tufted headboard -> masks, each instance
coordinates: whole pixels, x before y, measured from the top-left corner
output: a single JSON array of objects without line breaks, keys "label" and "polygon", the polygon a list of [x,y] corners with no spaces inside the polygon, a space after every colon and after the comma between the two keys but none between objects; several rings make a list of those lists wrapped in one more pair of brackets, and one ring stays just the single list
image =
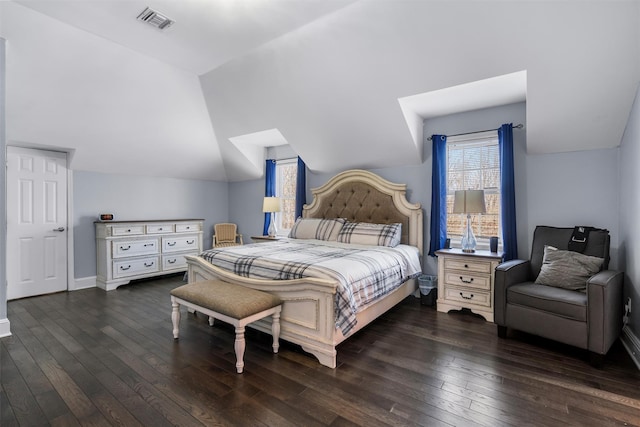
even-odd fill
[{"label": "tufted headboard", "polygon": [[423,248],[423,222],[421,205],[409,203],[406,198],[406,184],[398,184],[390,182],[373,173],[362,170],[350,170],[337,174],[322,186],[311,190],[313,195],[313,201],[303,207],[303,218],[345,218],[349,221],[375,223],[402,223],[402,243],[418,247],[421,255]]}]

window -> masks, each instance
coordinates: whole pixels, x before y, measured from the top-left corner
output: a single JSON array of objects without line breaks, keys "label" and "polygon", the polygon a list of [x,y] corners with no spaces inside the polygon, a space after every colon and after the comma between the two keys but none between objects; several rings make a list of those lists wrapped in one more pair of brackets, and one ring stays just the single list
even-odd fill
[{"label": "window", "polygon": [[285,160],[278,160],[276,163],[276,196],[281,199],[281,212],[276,214],[276,220],[277,233],[280,235],[288,235],[296,220],[295,215],[296,189],[297,175],[297,159],[289,159]]},{"label": "window", "polygon": [[472,189],[485,191],[486,214],[480,215],[471,215],[471,224],[478,243],[479,248],[488,249],[490,236],[501,236],[500,204],[500,170],[498,136],[496,130],[477,134],[448,138],[447,143],[447,236],[454,242],[461,240],[467,221],[466,214],[453,214],[454,191]]}]

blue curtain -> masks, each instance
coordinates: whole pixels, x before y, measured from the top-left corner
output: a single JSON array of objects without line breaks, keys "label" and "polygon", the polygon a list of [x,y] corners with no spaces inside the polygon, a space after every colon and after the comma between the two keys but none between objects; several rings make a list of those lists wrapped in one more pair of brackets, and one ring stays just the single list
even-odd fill
[{"label": "blue curtain", "polygon": [[302,210],[303,206],[306,202],[306,166],[303,160],[298,156],[297,161],[296,193],[295,206],[295,218],[298,218],[302,216]]},{"label": "blue curtain", "polygon": [[[276,196],[276,161],[272,159],[266,159],[265,176],[265,197],[272,197]],[[264,220],[263,235],[268,235],[268,230],[270,223],[272,213],[264,213]]]},{"label": "blue curtain", "polygon": [[446,178],[447,174],[446,157],[446,136],[442,135],[432,135],[432,191],[431,206],[430,239],[429,256],[435,256],[435,251],[444,247],[447,233],[446,196]]},{"label": "blue curtain", "polygon": [[502,201],[501,208],[503,248],[505,261],[517,259],[517,240],[516,217],[515,191],[514,168],[513,129],[511,122],[510,124],[503,124],[498,130],[500,159],[501,181],[501,197]]}]

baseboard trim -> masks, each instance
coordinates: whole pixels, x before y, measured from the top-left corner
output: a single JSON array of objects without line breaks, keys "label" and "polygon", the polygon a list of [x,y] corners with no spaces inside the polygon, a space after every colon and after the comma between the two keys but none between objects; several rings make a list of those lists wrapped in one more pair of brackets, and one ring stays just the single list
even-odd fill
[{"label": "baseboard trim", "polygon": [[10,336],[12,335],[10,329],[10,322],[8,318],[3,318],[5,319],[0,319],[0,338]]},{"label": "baseboard trim", "polygon": [[625,326],[622,331],[621,337],[621,341],[632,359],[639,370],[640,370],[640,339],[634,335],[633,331],[627,326]]},{"label": "baseboard trim", "polygon": [[74,279],[74,281],[70,283],[69,291],[72,291],[96,287],[96,282],[97,276],[88,276],[90,277],[78,278]]}]

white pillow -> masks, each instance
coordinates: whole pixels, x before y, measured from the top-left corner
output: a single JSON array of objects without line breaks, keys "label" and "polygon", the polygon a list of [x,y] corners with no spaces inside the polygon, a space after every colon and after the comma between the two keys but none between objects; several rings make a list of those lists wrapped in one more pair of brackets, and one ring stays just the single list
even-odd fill
[{"label": "white pillow", "polygon": [[338,234],[346,220],[342,218],[331,219],[309,218],[298,218],[296,221],[289,234],[289,238],[302,239],[313,239],[329,241],[336,241]]},{"label": "white pillow", "polygon": [[382,246],[395,247],[401,242],[401,223],[383,224],[377,224],[357,222],[346,222],[340,231],[337,238],[338,242],[357,244]]}]

